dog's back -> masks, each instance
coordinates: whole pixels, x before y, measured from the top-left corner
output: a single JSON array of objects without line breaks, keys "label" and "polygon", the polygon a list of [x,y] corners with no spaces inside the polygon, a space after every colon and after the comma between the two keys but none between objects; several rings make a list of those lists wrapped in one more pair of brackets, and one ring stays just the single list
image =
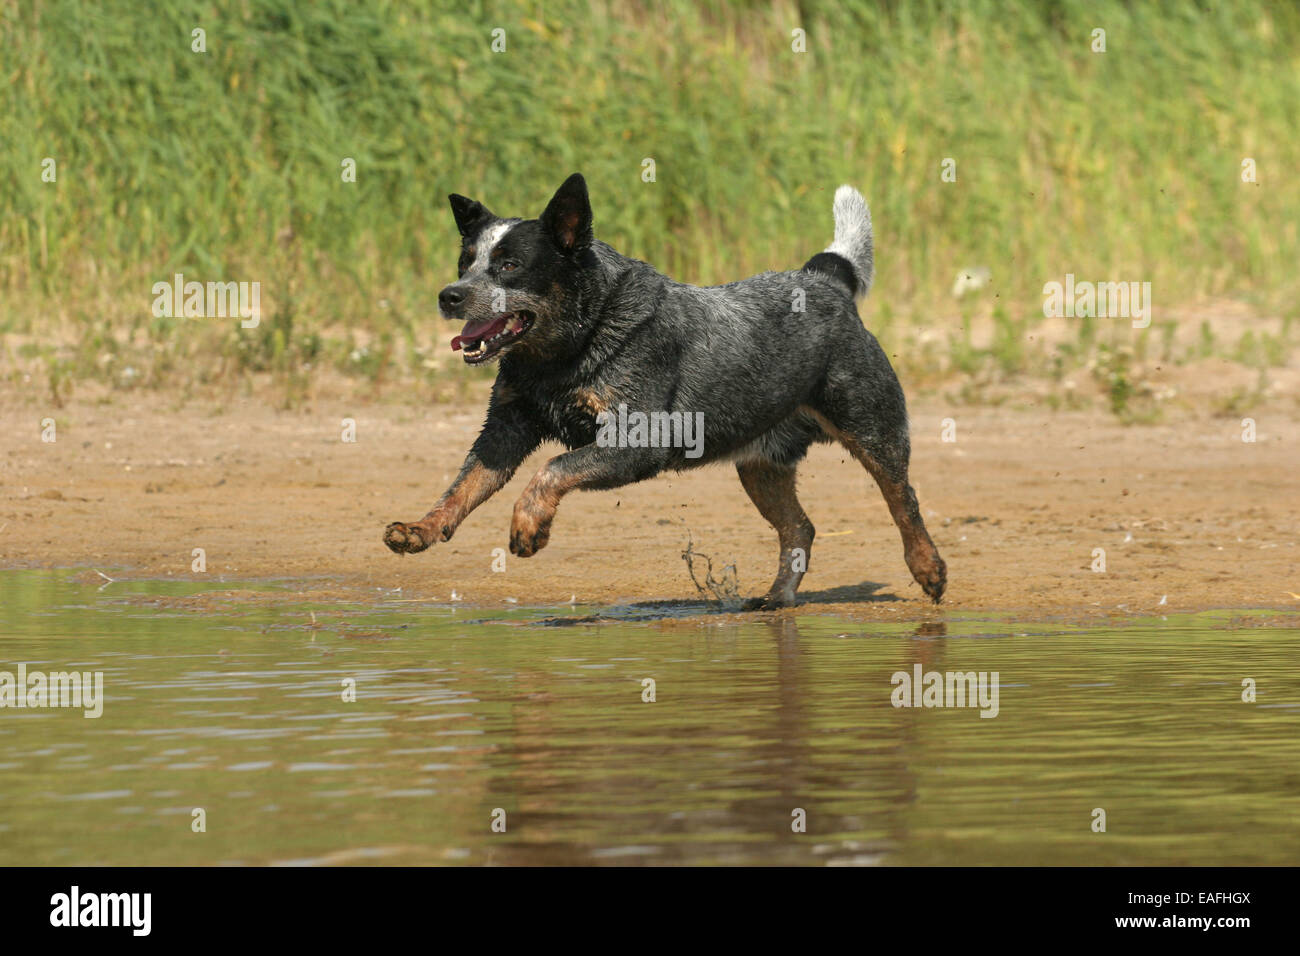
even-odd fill
[{"label": "dog's back", "polygon": [[[701,458],[665,453],[665,468],[690,467],[744,455],[766,445],[800,456],[811,440],[830,439],[819,426],[808,424],[809,413],[825,401],[827,379],[847,355],[857,357],[851,372],[871,387],[876,398],[873,414],[906,430],[906,412],[901,389],[879,344],[861,322],[853,299],[869,290],[874,270],[870,215],[860,193],[845,185],[836,192],[836,237],[827,250],[812,257],[801,270],[764,273],[724,285],[699,287],[677,282],[595,240],[592,245],[600,268],[611,274],[610,293],[590,315],[594,330],[581,372],[582,386],[617,393],[629,408],[702,415],[708,433]],[[570,448],[587,442],[589,434],[570,435]],[[775,430],[774,439],[765,443],[762,437]]]}]

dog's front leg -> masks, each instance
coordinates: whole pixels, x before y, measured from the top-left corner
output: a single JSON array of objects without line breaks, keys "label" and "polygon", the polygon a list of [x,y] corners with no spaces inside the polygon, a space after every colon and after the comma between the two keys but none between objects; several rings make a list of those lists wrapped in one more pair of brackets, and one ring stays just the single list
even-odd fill
[{"label": "dog's front leg", "polygon": [[411,523],[393,522],[385,528],[384,543],[398,554],[422,552],[437,541],[445,542],[450,539],[462,521],[476,508],[507,483],[519,465],[540,443],[540,434],[512,405],[500,405],[494,402],[483,428],[452,485],[423,519]]},{"label": "dog's front leg", "polygon": [[577,489],[593,490],[615,488],[652,477],[664,468],[667,462],[668,450],[658,448],[616,448],[602,447],[592,444],[560,455],[550,460],[537,472],[515,505],[511,528],[510,551],[518,557],[530,557],[545,546],[549,540],[551,525],[561,498],[570,491]]}]

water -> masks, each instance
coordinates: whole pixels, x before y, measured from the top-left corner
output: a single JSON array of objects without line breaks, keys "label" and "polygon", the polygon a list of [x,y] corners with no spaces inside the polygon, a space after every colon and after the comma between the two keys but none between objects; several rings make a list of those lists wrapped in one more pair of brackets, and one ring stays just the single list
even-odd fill
[{"label": "water", "polygon": [[[671,864],[1295,864],[1300,858],[1300,638],[1293,614],[1224,612],[1087,627],[1065,622],[1028,624],[948,612],[923,625],[855,621],[811,612],[763,617],[709,613],[703,605],[486,610],[403,601],[384,593],[340,603],[337,592],[296,593],[295,587],[122,582],[96,587],[69,572],[0,572],[0,669],[103,671],[105,702],[98,720],[67,709],[0,709],[0,864]],[[1000,674],[998,715],[981,719],[979,709],[895,708],[891,675],[921,669]],[[1242,702],[1244,678],[1257,681],[1257,702]],[[192,832],[195,808],[206,814],[206,832]],[[645,678],[655,680],[655,702],[642,702]],[[1106,833],[1092,831],[1097,808],[1105,810]],[[806,833],[791,832],[798,810],[806,815]],[[342,700],[347,679],[355,680],[355,703]]]}]

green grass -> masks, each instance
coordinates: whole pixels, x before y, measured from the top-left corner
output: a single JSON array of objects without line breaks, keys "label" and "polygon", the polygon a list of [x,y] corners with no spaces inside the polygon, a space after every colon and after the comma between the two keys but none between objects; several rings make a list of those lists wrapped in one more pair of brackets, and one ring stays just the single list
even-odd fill
[{"label": "green grass", "polygon": [[[841,181],[856,184],[872,202],[879,278],[863,316],[890,343],[914,326],[941,326],[956,345],[955,366],[976,362],[949,290],[959,268],[987,265],[994,275],[978,303],[998,327],[989,361],[1009,375],[1031,363],[1023,335],[1041,317],[1042,285],[1072,272],[1081,279],[1151,281],[1157,312],[1219,297],[1246,299],[1262,311],[1296,308],[1299,250],[1300,11],[1288,4],[1155,2],[749,3],[546,2],[503,5],[261,0],[144,6],[122,0],[57,0],[0,4],[0,327],[11,340],[42,344],[60,394],[85,377],[124,387],[207,384],[269,373],[292,393],[325,367],[375,382],[442,380],[446,337],[432,297],[454,274],[456,233],[444,197],[453,190],[477,197],[502,214],[535,216],[569,171],[587,174],[601,238],[687,282],[720,283],[768,268],[795,268],[830,239],[830,194]],[[178,271],[193,279],[261,281],[264,328],[250,332],[233,321],[153,318],[150,285]],[[1260,337],[1240,348],[1253,362],[1278,362],[1278,346]],[[1080,323],[1080,341],[1133,335],[1122,320],[1100,331]],[[0,368],[16,375],[23,361],[7,343]],[[792,28],[807,30],[807,53],[791,52]],[[1242,158],[1256,160],[1257,183],[1241,182]],[[506,29],[507,52],[491,52],[491,30]],[[207,53],[191,52],[193,28],[206,29]],[[1091,32],[1106,29],[1107,53],[1091,52]],[[341,161],[356,159],[357,182],[342,182]],[[41,181],[44,158],[57,161],[57,183]],[[941,181],[943,159],[956,159],[957,182]],[[655,159],[657,182],[642,182],[642,159]]]}]

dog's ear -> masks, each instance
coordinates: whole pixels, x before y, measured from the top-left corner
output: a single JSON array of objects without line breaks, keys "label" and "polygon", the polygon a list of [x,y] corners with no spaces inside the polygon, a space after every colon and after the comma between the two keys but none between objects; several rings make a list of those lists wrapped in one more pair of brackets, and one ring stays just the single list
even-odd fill
[{"label": "dog's ear", "polygon": [[451,194],[449,198],[455,220],[461,236],[469,236],[474,232],[476,227],[486,220],[496,217],[481,203],[457,194]]},{"label": "dog's ear", "polygon": [[562,253],[568,254],[586,248],[592,241],[592,213],[585,181],[581,174],[574,173],[561,186],[554,195],[540,218],[540,222]]}]

